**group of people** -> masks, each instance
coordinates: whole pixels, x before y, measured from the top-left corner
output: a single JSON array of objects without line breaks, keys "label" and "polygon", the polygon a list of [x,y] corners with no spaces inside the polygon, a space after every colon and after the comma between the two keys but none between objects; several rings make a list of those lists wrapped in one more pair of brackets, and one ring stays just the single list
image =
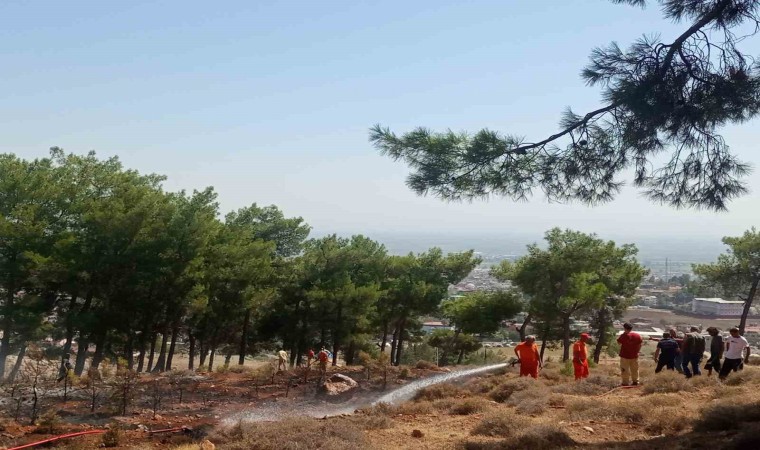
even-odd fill
[{"label": "group of people", "polygon": [[[690,332],[682,337],[678,336],[676,330],[672,329],[658,342],[654,357],[657,364],[655,370],[657,374],[664,368],[681,372],[688,378],[701,374],[701,366],[706,348],[706,340],[697,327],[691,327]],[[738,328],[729,329],[730,336],[724,339],[717,328],[710,327],[706,330],[711,337],[709,357],[704,368],[710,376],[714,369],[722,381],[733,371],[741,370],[744,358],[749,356],[749,343],[739,332]],[[625,323],[623,332],[617,339],[620,349],[619,354],[622,386],[635,386],[640,384],[639,373],[639,356],[643,341],[642,336],[634,332],[631,323]],[[527,336],[523,342],[516,346],[514,350],[520,364],[520,376],[530,376],[537,379],[542,363],[534,336]],[[579,339],[572,345],[572,357],[575,379],[580,380],[589,376],[588,353],[586,344],[590,337],[587,333],[581,333]]]},{"label": "group of people", "polygon": [[[706,340],[697,327],[691,327],[690,332],[679,338],[675,329],[663,334],[663,338],[658,343],[654,357],[657,364],[655,372],[659,372],[664,368],[671,370],[677,370],[689,378],[696,375],[701,375],[701,364],[706,348]],[[739,334],[739,329],[735,327],[729,330],[730,335],[724,339],[717,328],[711,326],[706,330],[711,338],[709,356],[704,367],[710,377],[715,370],[722,381],[733,371],[742,370],[744,359],[749,357],[750,348],[747,340]]]}]

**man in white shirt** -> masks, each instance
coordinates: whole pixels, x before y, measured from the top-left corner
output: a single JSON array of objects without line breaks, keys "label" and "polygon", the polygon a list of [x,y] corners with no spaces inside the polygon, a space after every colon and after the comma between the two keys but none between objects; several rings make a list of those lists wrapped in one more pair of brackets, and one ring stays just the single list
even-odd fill
[{"label": "man in white shirt", "polygon": [[735,327],[730,330],[730,335],[726,340],[726,346],[725,357],[723,365],[721,368],[719,376],[721,380],[725,379],[731,371],[738,367],[743,362],[743,351],[749,354],[749,345],[747,340],[743,336],[739,335],[739,329]]}]

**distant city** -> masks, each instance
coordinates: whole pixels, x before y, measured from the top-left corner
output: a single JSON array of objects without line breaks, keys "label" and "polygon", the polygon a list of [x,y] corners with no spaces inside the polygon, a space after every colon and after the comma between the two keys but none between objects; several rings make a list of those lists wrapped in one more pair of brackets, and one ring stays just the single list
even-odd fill
[{"label": "distant city", "polygon": [[[364,233],[369,237],[383,243],[391,254],[421,253],[432,247],[439,247],[445,252],[456,252],[474,249],[484,261],[481,269],[474,272],[465,282],[475,282],[472,276],[478,276],[481,280],[486,279],[487,268],[504,260],[513,260],[524,254],[527,245],[533,243],[542,244],[543,234],[511,233],[498,234],[486,233],[460,234],[436,232],[423,233],[415,232],[404,233],[379,231]],[[638,260],[650,270],[651,275],[662,278],[690,274],[692,264],[714,262],[719,254],[726,251],[720,236],[702,238],[678,236],[669,237],[657,236],[626,237],[601,235],[600,237],[613,240],[619,244],[628,243],[636,244],[639,250]]]}]

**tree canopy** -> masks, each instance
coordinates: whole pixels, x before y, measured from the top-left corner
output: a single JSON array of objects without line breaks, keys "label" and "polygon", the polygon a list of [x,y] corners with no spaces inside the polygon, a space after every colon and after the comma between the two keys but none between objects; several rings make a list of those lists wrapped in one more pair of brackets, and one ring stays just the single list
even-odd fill
[{"label": "tree canopy", "polygon": [[671,42],[664,42],[656,35],[646,35],[625,49],[616,43],[594,49],[581,77],[587,84],[601,88],[602,107],[586,113],[577,113],[568,108],[563,115],[557,132],[540,140],[527,140],[519,135],[484,129],[475,133],[435,132],[423,127],[398,135],[388,128],[377,125],[371,129],[370,140],[381,153],[405,162],[412,170],[406,184],[418,194],[431,194],[449,200],[482,198],[494,195],[523,200],[539,189],[551,200],[574,201],[595,204],[612,200],[622,187],[626,173],[633,171],[633,183],[654,201],[674,206],[724,210],[730,200],[747,192],[742,179],[751,167],[736,158],[719,132],[724,125],[742,123],[755,117],[760,110],[760,65],[741,47],[760,30],[759,0],[657,0],[611,0],[615,2],[643,7],[658,2],[665,18],[688,27]]}]

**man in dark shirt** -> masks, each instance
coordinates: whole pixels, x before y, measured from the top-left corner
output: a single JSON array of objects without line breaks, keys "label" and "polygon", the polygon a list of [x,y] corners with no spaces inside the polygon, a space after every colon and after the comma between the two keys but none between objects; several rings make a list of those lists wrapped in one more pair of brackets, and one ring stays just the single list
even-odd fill
[{"label": "man in dark shirt", "polygon": [[671,337],[670,333],[664,333],[662,340],[659,341],[654,356],[655,361],[657,365],[654,373],[660,373],[664,366],[669,370],[675,370],[675,358],[680,351],[678,343],[673,339]]},{"label": "man in dark shirt", "polygon": [[710,356],[705,366],[709,377],[714,369],[718,373],[721,368],[721,361],[725,345],[722,337],[719,333],[718,329],[714,327],[710,327],[706,330],[711,337],[710,350]]},{"label": "man in dark shirt", "polygon": [[[705,349],[705,339],[700,333],[699,328],[691,326],[690,331],[685,337],[683,347],[683,361],[682,366],[684,375],[688,378],[692,378],[692,373],[697,376],[701,375],[700,365]],[[688,369],[691,364],[692,370]]]}]

